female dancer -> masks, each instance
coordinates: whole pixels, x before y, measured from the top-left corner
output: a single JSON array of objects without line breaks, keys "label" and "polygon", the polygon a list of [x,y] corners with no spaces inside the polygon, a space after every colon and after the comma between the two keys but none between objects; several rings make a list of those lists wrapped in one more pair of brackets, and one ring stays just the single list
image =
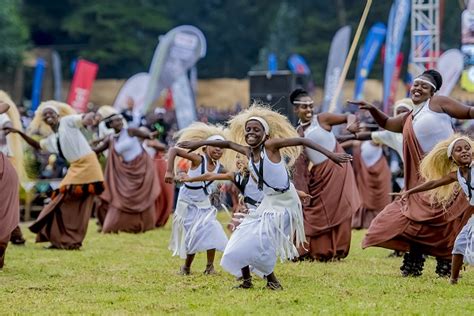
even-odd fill
[{"label": "female dancer", "polygon": [[295,189],[289,178],[286,161],[290,167],[301,152],[297,146],[305,146],[321,152],[337,163],[347,162],[351,159],[350,155],[333,153],[306,138],[299,137],[295,130],[284,116],[264,107],[253,105],[247,110],[233,118],[230,122],[230,133],[236,142],[220,140],[211,140],[182,143],[182,147],[193,150],[203,146],[214,146],[222,148],[228,148],[249,157],[249,170],[257,182],[258,189],[264,192],[264,198],[253,214],[247,217],[232,235],[221,261],[222,267],[232,274],[243,279],[243,283],[238,286],[242,288],[252,288],[252,284],[250,272],[250,266],[259,274],[264,275],[267,280],[267,288],[274,290],[283,289],[274,272],[277,256],[283,260],[288,258],[292,259],[299,255],[294,243],[298,246],[302,245],[304,238],[303,216],[300,202]]},{"label": "female dancer", "polygon": [[[296,188],[309,193],[312,197],[309,204],[303,207],[305,232],[307,244],[299,250],[301,259],[308,258],[312,260],[327,261],[344,258],[348,255],[351,241],[351,220],[353,215],[361,205],[359,194],[351,164],[345,164],[341,169],[324,155],[307,148],[297,161],[295,170],[294,179]],[[301,89],[297,89],[289,96],[299,120],[297,130],[300,136],[316,141],[327,150],[336,153],[343,153],[344,151],[331,131],[333,126],[346,123],[350,132],[358,132],[358,122],[353,114],[346,115],[327,113],[313,114],[313,101],[309,96],[307,92]]]},{"label": "female dancer", "polygon": [[[207,251],[207,264],[203,274],[214,274],[214,260],[216,250],[224,251],[228,239],[222,227],[216,218],[217,211],[211,204],[209,195],[212,191],[212,182],[203,181],[198,184],[186,183],[180,188],[176,207],[173,218],[172,236],[170,242],[169,249],[173,251],[173,255],[178,255],[186,261],[180,270],[180,274],[188,276],[191,272],[191,265],[197,252]],[[165,182],[172,183],[174,178],[174,167],[176,155],[188,160],[192,163],[187,175],[192,177],[209,172],[219,173],[221,167],[219,160],[224,153],[219,147],[206,146],[201,154],[193,153],[178,147],[171,148],[168,153],[168,169],[165,176]],[[202,123],[194,123],[177,134],[178,141],[199,140],[208,140],[224,139],[223,129]]]},{"label": "female dancer", "polygon": [[[0,204],[0,270],[3,269],[6,249],[12,232],[18,226],[19,220],[19,183],[17,174],[14,168],[5,155],[0,150],[0,200],[2,201]],[[0,101],[0,115],[8,111],[9,107],[7,103]]]},{"label": "female dancer", "polygon": [[[377,246],[400,251],[406,251],[403,264],[400,268],[403,276],[418,276],[422,274],[424,262],[423,254],[431,255],[437,257],[437,264],[436,273],[441,276],[446,276],[450,274],[450,257],[455,238],[470,216],[473,209],[459,194],[449,205],[433,205],[424,195],[411,195],[405,200],[397,200],[388,205],[372,222],[362,245],[363,248]],[[474,108],[466,106],[448,97],[433,95],[442,85],[442,77],[437,71],[429,70],[414,80],[411,90],[411,96],[414,106],[414,110],[404,115],[390,118],[371,104],[364,101],[348,101],[359,105],[360,109],[368,110],[375,120],[381,127],[394,132],[403,132],[405,188],[410,189],[420,184],[422,180],[419,175],[419,165],[424,154],[428,152],[439,142],[448,138],[454,133],[451,123],[451,118],[469,119],[474,117]]]},{"label": "female dancer", "polygon": [[104,120],[107,128],[112,128],[115,134],[105,138],[99,146],[93,149],[97,154],[107,149],[109,150],[106,167],[104,172],[106,187],[100,198],[102,202],[101,208],[105,209],[105,216],[102,228],[103,233],[129,232],[134,233],[144,232],[155,228],[155,202],[161,191],[152,160],[143,148],[139,138],[146,139],[152,139],[156,135],[133,128],[124,128],[123,117],[119,114],[113,114]]},{"label": "female dancer", "polygon": [[[353,166],[357,185],[362,203],[362,206],[352,215],[352,228],[357,229],[368,228],[371,222],[382,209],[392,201],[389,195],[391,191],[391,172],[381,146],[372,141],[360,141],[355,140],[342,143],[343,148],[352,147],[352,152],[354,157]],[[368,124],[362,122],[361,129],[366,132],[370,128]],[[378,128],[376,124],[374,128]]]},{"label": "female dancer", "polygon": [[[85,237],[94,202],[94,195],[100,194],[103,189],[103,174],[96,156],[79,128],[93,123],[93,112],[85,115],[73,115],[74,111],[66,104],[54,101],[48,101],[42,103],[37,110],[30,127],[50,134],[39,142],[19,130],[12,128],[8,128],[8,132],[16,132],[31,146],[37,150],[46,150],[51,153],[64,157],[70,164],[66,175],[60,184],[59,190],[54,192],[50,203],[44,207],[36,221],[29,227],[32,232],[37,233],[36,242],[43,242],[49,241],[52,245],[48,248],[67,249],[79,249]],[[45,123],[41,125],[41,120]]]},{"label": "female dancer", "polygon": [[[432,190],[429,195],[432,200],[436,203],[447,204],[454,199],[460,187],[465,194],[470,204],[474,206],[474,173],[472,155],[473,140],[466,136],[454,135],[448,139],[438,144],[434,148],[422,161],[420,167],[421,176],[427,181],[404,192],[392,194],[400,196],[404,199],[413,194],[430,190]],[[458,281],[459,273],[464,259],[469,264],[474,265],[474,215],[472,215],[469,221],[462,229],[455,241],[452,253],[451,283],[455,285]]]}]

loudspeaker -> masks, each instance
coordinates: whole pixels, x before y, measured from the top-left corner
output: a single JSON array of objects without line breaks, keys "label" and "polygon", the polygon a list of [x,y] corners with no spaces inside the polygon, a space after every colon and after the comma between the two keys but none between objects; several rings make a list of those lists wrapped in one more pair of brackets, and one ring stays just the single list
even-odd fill
[{"label": "loudspeaker", "polygon": [[283,71],[272,72],[260,71],[251,71],[248,73],[250,80],[250,99],[263,102],[263,103],[271,105],[273,109],[288,117],[288,118],[292,124],[296,125],[297,119],[294,113],[293,106],[289,100],[289,96],[294,89],[301,88],[308,90],[310,79],[310,75],[294,74],[287,70]]}]

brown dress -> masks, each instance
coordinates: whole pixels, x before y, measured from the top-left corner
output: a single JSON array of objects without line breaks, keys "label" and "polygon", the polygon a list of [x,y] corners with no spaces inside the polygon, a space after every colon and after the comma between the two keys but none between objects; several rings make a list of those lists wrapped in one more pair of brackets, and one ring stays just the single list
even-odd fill
[{"label": "brown dress", "polygon": [[157,179],[161,192],[158,196],[156,200],[155,206],[156,218],[155,227],[163,227],[167,223],[168,219],[171,214],[173,209],[174,197],[174,184],[165,183],[164,179],[167,167],[167,162],[164,158],[162,154],[158,152],[155,156],[154,161],[155,167],[157,174]]},{"label": "brown dress", "polygon": [[105,217],[102,230],[103,233],[122,232],[138,233],[153,229],[155,226],[155,202],[161,190],[159,184],[155,168],[149,155],[144,151],[136,158],[129,162],[124,162],[119,154],[117,154],[113,147],[115,141],[111,138],[107,162],[104,174],[106,187],[101,196],[101,200],[105,203],[107,211]]},{"label": "brown dress", "polygon": [[391,202],[391,198],[389,194],[391,191],[391,173],[386,158],[382,155],[378,161],[374,165],[367,167],[364,162],[361,155],[361,147],[362,143],[358,142],[353,148],[353,164],[356,181],[359,191],[362,203],[362,207],[358,209],[352,218],[352,228],[358,229],[367,228],[369,227],[371,222],[382,209]]},{"label": "brown dress", "polygon": [[[467,222],[473,212],[474,208],[469,205],[463,194],[459,194],[449,207],[445,209],[431,205],[426,194],[420,193],[411,195],[405,200],[397,200],[386,206],[376,217],[372,222],[362,244],[363,248],[376,246],[401,251],[410,251],[410,247],[415,247],[419,252],[441,258],[450,258],[456,236]],[[419,174],[419,165],[423,157],[423,153],[414,133],[411,112],[407,114],[403,129],[404,144],[404,160],[405,188],[410,189],[422,183]]]},{"label": "brown dress", "polygon": [[[297,189],[309,193],[312,197],[308,205],[303,205],[304,225],[307,242],[304,247],[299,249],[300,257],[308,256],[319,261],[345,258],[349,253],[351,238],[351,226],[352,216],[361,204],[352,167],[349,163],[338,166],[329,159],[308,169],[309,160],[303,152],[295,164],[293,180]],[[335,152],[345,152],[337,142]],[[302,135],[302,128],[298,127],[298,132]]]},{"label": "brown dress", "polygon": [[19,222],[19,182],[17,174],[13,166],[4,155],[4,154],[0,152],[0,269],[3,267],[5,254],[8,243],[10,239],[10,235],[17,226]]}]

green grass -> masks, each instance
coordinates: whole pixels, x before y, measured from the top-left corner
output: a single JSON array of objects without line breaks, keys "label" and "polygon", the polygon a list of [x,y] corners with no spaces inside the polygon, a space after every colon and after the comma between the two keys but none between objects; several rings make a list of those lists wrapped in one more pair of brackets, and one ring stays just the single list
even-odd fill
[{"label": "green grass", "polygon": [[176,274],[183,261],[171,255],[167,249],[170,227],[138,235],[121,234],[117,235],[102,235],[96,232],[96,225],[91,221],[88,235],[81,251],[44,250],[41,244],[34,244],[34,236],[23,227],[27,238],[26,247],[8,246],[5,269],[0,274],[0,314],[161,314],[165,313],[184,314],[394,314],[426,314],[474,315],[474,268],[468,268],[457,286],[451,286],[447,279],[438,279],[434,273],[435,259],[427,260],[424,273],[420,278],[401,278],[399,272],[400,258],[387,258],[388,250],[375,248],[362,251],[359,247],[364,231],[354,231],[351,254],[344,261],[335,263],[277,263],[276,272],[285,289],[282,293],[263,289],[265,282],[255,278],[255,288],[250,290],[234,290],[230,288],[236,283],[232,276],[223,271],[217,264],[218,274],[213,276],[204,276],[205,254],[197,255],[191,276],[185,277]]}]

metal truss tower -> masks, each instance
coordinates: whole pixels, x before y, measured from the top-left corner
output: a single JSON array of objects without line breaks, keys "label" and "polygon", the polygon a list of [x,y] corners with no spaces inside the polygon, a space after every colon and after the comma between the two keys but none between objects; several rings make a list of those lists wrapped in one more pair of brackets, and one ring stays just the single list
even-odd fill
[{"label": "metal truss tower", "polygon": [[418,75],[426,69],[436,67],[437,60],[440,54],[440,0],[412,0],[411,25],[411,49],[412,61],[416,69],[413,70],[417,73],[413,75]]}]

